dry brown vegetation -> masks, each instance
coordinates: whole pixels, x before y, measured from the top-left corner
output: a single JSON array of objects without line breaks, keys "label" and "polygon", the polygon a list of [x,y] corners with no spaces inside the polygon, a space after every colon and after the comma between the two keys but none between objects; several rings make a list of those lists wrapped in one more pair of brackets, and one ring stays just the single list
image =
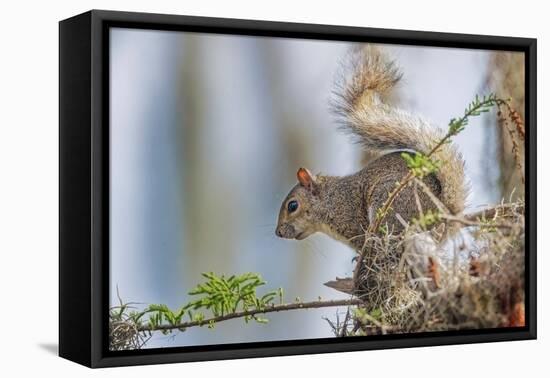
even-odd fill
[{"label": "dry brown vegetation", "polygon": [[493,208],[489,218],[481,214],[460,218],[466,225],[457,232],[455,224],[454,237],[442,242],[446,234],[440,226],[428,231],[419,225],[411,225],[404,234],[376,236],[369,237],[365,247],[369,250],[359,268],[355,278],[333,281],[326,284],[340,291],[348,292],[361,299],[362,304],[340,323],[330,322],[336,334],[340,336],[401,333],[524,326],[524,244],[525,236],[523,203],[519,202]]}]

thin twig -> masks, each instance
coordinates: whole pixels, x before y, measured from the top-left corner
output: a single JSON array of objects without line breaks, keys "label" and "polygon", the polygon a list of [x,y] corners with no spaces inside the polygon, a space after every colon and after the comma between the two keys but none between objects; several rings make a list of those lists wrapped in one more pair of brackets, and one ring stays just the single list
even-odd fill
[{"label": "thin twig", "polygon": [[448,214],[441,214],[439,218],[445,219],[451,221],[460,223],[466,226],[471,226],[491,228],[505,228],[509,229],[515,226],[513,224],[505,223],[486,223],[477,221],[472,221],[467,219],[463,217],[455,216]]},{"label": "thin twig", "polygon": [[[399,193],[404,189],[415,176],[414,172],[411,168],[408,173],[404,178],[389,195],[386,201],[380,209],[379,213],[380,215],[369,227],[369,232],[376,232],[379,228],[381,224]],[[506,101],[501,99],[495,98],[497,99],[489,99],[478,104],[467,111],[465,113],[462,117],[454,121],[454,124],[462,124],[470,117],[474,115],[484,106],[490,104],[500,105],[506,103]],[[456,135],[459,131],[451,128],[449,130],[435,145],[425,156],[429,158],[441,148],[444,144],[448,143],[451,138]]]},{"label": "thin twig", "polygon": [[202,326],[238,318],[274,312],[304,309],[309,309],[329,307],[361,305],[362,301],[356,298],[350,299],[321,301],[301,302],[277,305],[271,305],[264,308],[237,312],[232,313],[221,316],[213,317],[199,321],[184,322],[176,325],[168,324],[160,325],[154,328],[147,324],[139,327],[139,331],[142,332],[168,330],[180,330],[197,326]]},{"label": "thin twig", "polygon": [[500,213],[505,213],[510,210],[514,209],[518,210],[522,212],[524,211],[524,204],[511,203],[509,204],[503,204],[492,207],[487,208],[476,212],[464,215],[464,219],[471,221],[477,221],[489,219],[493,219],[499,215],[503,215]]},{"label": "thin twig", "polygon": [[440,212],[445,213],[450,213],[450,212],[442,201],[437,198],[433,193],[429,187],[421,180],[417,178],[415,178],[415,183],[421,187],[421,188],[424,192],[430,199]]}]

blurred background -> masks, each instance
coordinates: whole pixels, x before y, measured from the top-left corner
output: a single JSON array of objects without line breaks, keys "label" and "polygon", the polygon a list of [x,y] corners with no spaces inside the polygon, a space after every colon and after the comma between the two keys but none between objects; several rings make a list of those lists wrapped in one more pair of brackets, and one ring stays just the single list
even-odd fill
[{"label": "blurred background", "polygon": [[[110,183],[111,187],[110,304],[117,305],[117,289],[125,302],[164,303],[175,310],[192,298],[186,293],[202,281],[201,271],[229,275],[256,271],[267,281],[266,290],[284,287],[286,301],[344,297],[322,284],[330,279],[352,275],[354,251],[320,234],[300,242],[279,239],[274,234],[280,204],[296,181],[296,170],[303,165],[315,173],[343,175],[360,170],[363,151],[338,130],[328,108],[334,77],[350,43],[274,38],[216,35],[113,28],[110,33]],[[405,75],[394,97],[399,106],[421,114],[443,129],[452,117],[460,116],[476,94],[497,93],[501,98],[511,97],[523,116],[524,86],[523,53],[390,45],[386,47],[402,68]],[[492,114],[472,120],[466,130],[454,140],[466,159],[466,172],[471,185],[469,210],[522,194],[510,152],[511,145]],[[268,325],[248,323],[240,319],[219,323],[214,330],[199,327],[165,336],[159,333],[148,342],[148,347],[162,347],[328,337],[334,336],[323,317],[334,319],[338,308],[268,314]]]}]

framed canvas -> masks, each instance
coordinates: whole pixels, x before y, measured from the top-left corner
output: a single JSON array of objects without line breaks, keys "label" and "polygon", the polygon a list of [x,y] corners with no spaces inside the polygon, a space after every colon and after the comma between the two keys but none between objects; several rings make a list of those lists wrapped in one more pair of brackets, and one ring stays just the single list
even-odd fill
[{"label": "framed canvas", "polygon": [[60,158],[59,355],[90,367],[98,367],[530,339],[536,338],[536,39],[103,11],[94,10],[60,22]]}]

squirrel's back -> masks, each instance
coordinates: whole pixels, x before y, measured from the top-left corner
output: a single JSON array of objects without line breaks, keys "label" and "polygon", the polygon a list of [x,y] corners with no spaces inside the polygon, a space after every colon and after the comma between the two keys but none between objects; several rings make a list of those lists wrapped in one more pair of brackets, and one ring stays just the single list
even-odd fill
[{"label": "squirrel's back", "polygon": [[[383,103],[384,98],[400,79],[401,74],[396,64],[387,57],[380,48],[372,45],[357,46],[352,50],[348,61],[336,90],[336,100],[333,104],[333,108],[340,117],[342,128],[357,137],[359,142],[369,151],[384,152],[399,150],[410,150],[426,154],[446,135],[439,129],[430,125],[421,118]],[[464,161],[454,145],[446,143],[432,156],[441,162],[441,166],[436,175],[441,187],[440,199],[453,214],[463,212],[467,195],[466,183],[464,173]]]}]

